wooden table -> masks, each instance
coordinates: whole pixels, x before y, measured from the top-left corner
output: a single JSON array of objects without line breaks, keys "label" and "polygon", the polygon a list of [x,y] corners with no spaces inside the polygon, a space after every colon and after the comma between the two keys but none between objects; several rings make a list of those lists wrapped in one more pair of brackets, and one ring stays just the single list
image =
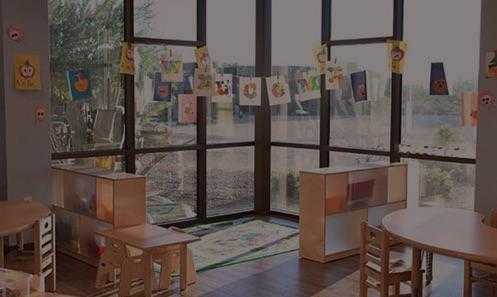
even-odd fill
[{"label": "wooden table", "polygon": [[50,209],[41,203],[36,201],[30,201],[19,200],[15,201],[8,201],[0,202],[0,267],[3,267],[5,263],[4,250],[4,244],[3,237],[11,235],[15,235],[32,227],[37,222],[51,213]]},{"label": "wooden table", "polygon": [[145,260],[145,273],[144,286],[145,296],[152,296],[152,260],[154,257],[161,256],[168,252],[173,248],[177,248],[180,252],[180,286],[181,290],[185,290],[187,286],[187,280],[186,276],[187,270],[187,244],[201,239],[197,237],[189,234],[174,231],[157,226],[148,224],[131,227],[116,229],[112,229],[101,231],[97,231],[96,234],[122,242],[125,244],[143,251]]},{"label": "wooden table", "polygon": [[413,258],[412,277],[412,297],[422,296],[422,284],[420,271],[421,267],[421,250],[474,262],[497,265],[497,230],[483,224],[481,215],[471,211],[453,209],[423,207],[419,208],[399,210],[384,217],[382,221],[383,226],[390,235],[412,247]]}]

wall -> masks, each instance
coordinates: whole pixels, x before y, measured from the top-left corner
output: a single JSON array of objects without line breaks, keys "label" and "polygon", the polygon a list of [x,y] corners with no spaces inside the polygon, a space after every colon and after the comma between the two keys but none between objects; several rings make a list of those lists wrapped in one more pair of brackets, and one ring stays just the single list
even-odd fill
[{"label": "wall", "polygon": [[[49,40],[47,0],[0,0],[0,17],[2,29],[2,37],[1,41],[2,53],[1,75],[3,80],[1,87],[0,134],[0,178],[2,178],[2,199],[6,197],[10,200],[30,196],[35,199],[49,203],[50,199],[50,179],[49,112],[50,108],[49,75]],[[42,86],[42,91],[18,91],[13,88],[13,69],[14,57],[16,53],[28,53],[40,55]],[[20,25],[24,30],[24,40],[16,42],[9,39],[7,32],[10,25]],[[42,122],[36,122],[35,117],[35,112],[38,106],[44,106],[46,111],[46,119]]]},{"label": "wall", "polygon": [[[497,107],[489,108],[480,105],[477,141],[476,187],[475,209],[483,214],[487,215],[492,208],[497,209],[497,139],[496,135],[497,127]],[[485,78],[486,51],[497,49],[497,1],[493,0],[482,0],[482,15],[480,51],[480,63],[479,86],[479,91],[488,90],[497,96],[497,78],[489,79]]]}]

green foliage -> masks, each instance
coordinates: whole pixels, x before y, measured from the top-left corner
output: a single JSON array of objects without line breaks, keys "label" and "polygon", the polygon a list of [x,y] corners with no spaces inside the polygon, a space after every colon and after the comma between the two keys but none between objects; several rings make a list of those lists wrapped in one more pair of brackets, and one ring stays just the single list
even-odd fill
[{"label": "green foliage", "polygon": [[426,168],[426,174],[424,178],[425,189],[426,193],[430,196],[438,196],[445,199],[449,199],[451,190],[454,186],[454,182],[451,176],[451,172],[439,166],[434,166]]},{"label": "green foliage", "polygon": [[456,130],[447,126],[441,126],[437,131],[435,135],[435,141],[434,143],[438,146],[442,146],[444,147],[449,145],[454,144],[459,142],[459,138],[458,134]]}]

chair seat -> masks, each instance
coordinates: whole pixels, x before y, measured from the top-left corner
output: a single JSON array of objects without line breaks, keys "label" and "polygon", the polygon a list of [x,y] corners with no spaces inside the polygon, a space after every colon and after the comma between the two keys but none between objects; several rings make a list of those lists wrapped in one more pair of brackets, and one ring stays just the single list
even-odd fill
[{"label": "chair seat", "polygon": [[[410,272],[412,270],[410,266],[406,265],[406,263],[401,259],[393,261],[390,261],[389,268],[389,273],[392,274],[398,274],[406,272]],[[375,263],[369,262],[365,265],[369,268],[375,271],[376,272],[381,273],[381,267]]]}]

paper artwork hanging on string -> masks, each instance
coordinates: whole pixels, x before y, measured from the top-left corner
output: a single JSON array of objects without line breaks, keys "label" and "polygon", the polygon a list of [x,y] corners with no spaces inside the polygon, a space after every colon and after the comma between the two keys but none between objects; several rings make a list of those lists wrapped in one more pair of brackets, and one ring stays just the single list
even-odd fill
[{"label": "paper artwork hanging on string", "polygon": [[232,102],[233,96],[233,78],[231,74],[217,74],[213,87],[212,102],[220,103],[222,102],[226,103],[227,102]]},{"label": "paper artwork hanging on string", "polygon": [[497,78],[497,50],[493,50],[495,51],[491,51],[487,52],[486,57],[486,77],[489,78]]},{"label": "paper artwork hanging on string", "polygon": [[87,99],[92,97],[92,91],[89,73],[87,70],[68,70],[66,73],[67,80],[69,91],[70,96],[73,101],[77,101]]},{"label": "paper artwork hanging on string", "polygon": [[195,57],[197,65],[197,69],[201,72],[210,72],[211,70],[211,62],[209,53],[207,47],[203,46],[205,47],[196,48],[195,51]]},{"label": "paper artwork hanging on string", "polygon": [[20,90],[41,90],[42,86],[41,84],[40,71],[40,67],[39,56],[30,54],[16,54],[14,64],[14,73],[15,89]]},{"label": "paper artwork hanging on string", "polygon": [[122,44],[121,56],[120,71],[121,74],[135,75],[134,51],[134,45],[130,43],[124,42]]},{"label": "paper artwork hanging on string", "polygon": [[197,113],[197,99],[195,95],[191,94],[180,94],[178,97],[178,123],[183,124],[191,124],[196,123]]},{"label": "paper artwork hanging on string", "polygon": [[267,89],[268,93],[269,105],[281,105],[290,103],[290,94],[288,82],[286,80],[283,76],[278,75],[276,76],[267,77],[266,80]]},{"label": "paper artwork hanging on string", "polygon": [[212,95],[213,87],[213,76],[210,72],[205,73],[195,70],[194,79],[194,93],[196,96],[203,97],[211,96]]},{"label": "paper artwork hanging on string", "polygon": [[359,71],[361,72],[356,72],[351,74],[351,80],[353,95],[355,102],[359,102],[366,101],[368,100],[367,87],[367,78],[366,71]]},{"label": "paper artwork hanging on string", "polygon": [[399,74],[403,74],[407,51],[407,43],[403,41],[397,40],[390,40],[388,41],[390,68],[391,72]]},{"label": "paper artwork hanging on string", "polygon": [[297,87],[298,93],[296,97],[298,101],[305,101],[315,99],[321,97],[320,82],[320,76],[317,72],[311,71],[313,72],[305,72],[301,73],[297,79]]},{"label": "paper artwork hanging on string", "polygon": [[156,72],[154,76],[153,85],[154,92],[153,99],[155,101],[159,101],[163,102],[164,101],[169,102],[171,99],[171,85],[169,82],[163,81],[161,72]]},{"label": "paper artwork hanging on string", "polygon": [[440,62],[436,62],[438,63],[431,63],[430,86],[430,95],[449,95],[448,86],[446,78],[446,76],[444,68],[444,64]]},{"label": "paper artwork hanging on string", "polygon": [[261,78],[255,77],[239,77],[239,105],[244,106],[261,106]]},{"label": "paper artwork hanging on string", "polygon": [[321,45],[313,49],[313,58],[314,64],[319,74],[325,74],[327,61],[328,57],[328,49],[327,45]]},{"label": "paper artwork hanging on string", "polygon": [[8,27],[8,35],[11,40],[14,41],[18,42],[23,40],[24,38],[24,30],[18,25],[12,25]]},{"label": "paper artwork hanging on string", "polygon": [[478,118],[478,94],[475,92],[463,92],[461,95],[461,126],[476,126]]},{"label": "paper artwork hanging on string", "polygon": [[160,60],[161,70],[163,75],[166,82],[183,82],[183,62],[181,54],[172,53],[174,52],[170,49],[165,51],[167,52],[161,56]]},{"label": "paper artwork hanging on string", "polygon": [[344,83],[345,78],[344,74],[344,70],[342,66],[335,63],[329,62],[328,64],[327,62],[326,73],[326,89],[329,90],[339,90]]}]

